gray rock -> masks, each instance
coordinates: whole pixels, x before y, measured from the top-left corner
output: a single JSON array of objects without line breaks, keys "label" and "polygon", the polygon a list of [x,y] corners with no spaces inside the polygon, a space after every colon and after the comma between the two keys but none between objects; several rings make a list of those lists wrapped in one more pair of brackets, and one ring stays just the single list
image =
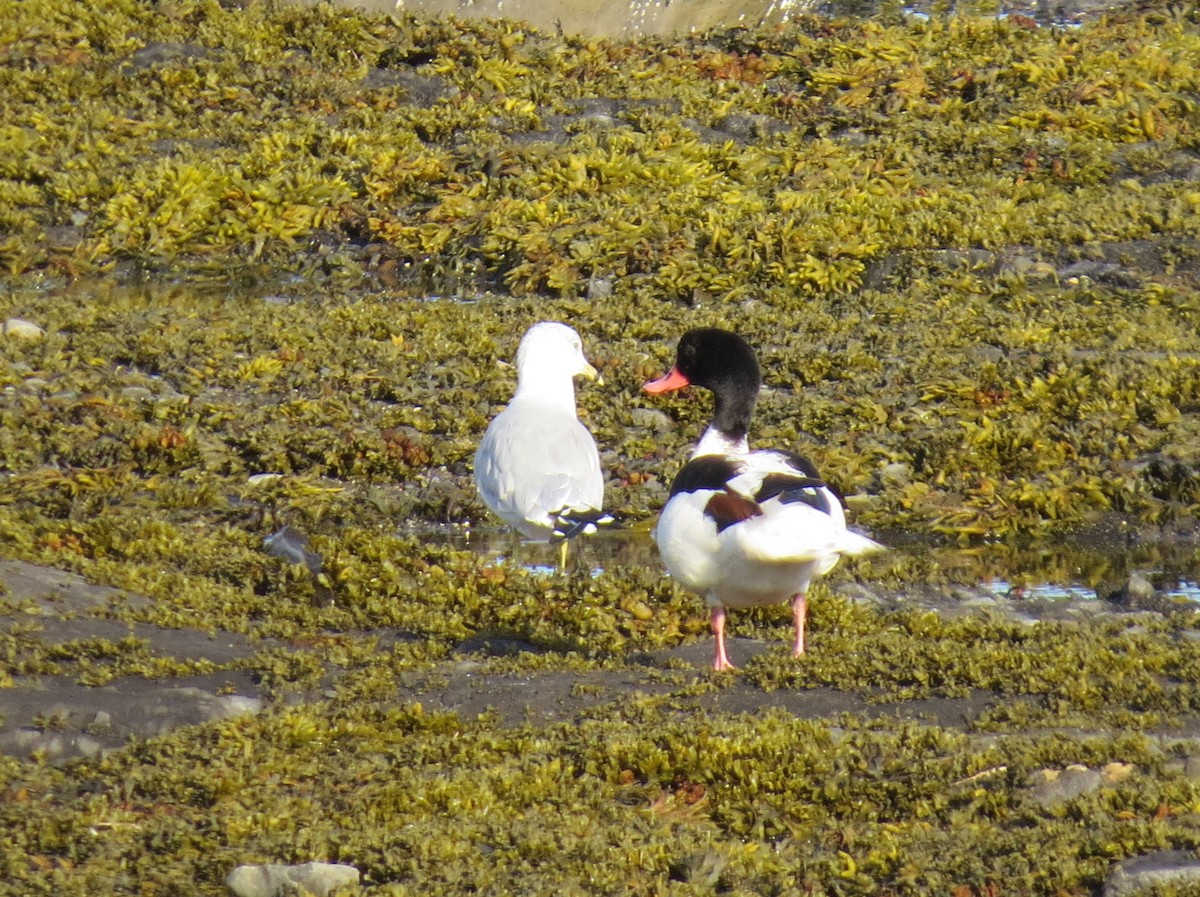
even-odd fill
[{"label": "gray rock", "polygon": [[635,426],[645,428],[657,433],[668,432],[674,427],[670,417],[660,410],[644,408],[633,408],[630,412],[631,423]]},{"label": "gray rock", "polygon": [[1059,270],[1059,277],[1066,282],[1074,279],[1087,278],[1093,280],[1100,280],[1106,276],[1118,270],[1120,266],[1112,262],[1093,259],[1084,259],[1072,263]]},{"label": "gray rock", "polygon": [[1167,768],[1176,773],[1181,774],[1185,777],[1193,780],[1200,779],[1200,754],[1193,753],[1183,758],[1167,764]]},{"label": "gray rock", "polygon": [[[80,757],[92,757],[125,747],[130,738],[154,737],[185,726],[229,719],[259,712],[264,704],[260,688],[248,673],[229,670],[159,681],[138,676],[121,677],[104,686],[84,686],[66,675],[15,676],[11,687],[0,689],[0,754],[25,758],[37,755],[49,763],[61,763]],[[238,693],[222,693],[228,688],[237,688]]]},{"label": "gray rock", "polygon": [[403,90],[409,103],[420,108],[430,108],[440,100],[458,95],[459,89],[444,79],[436,76],[427,76],[405,68],[373,68],[366,76],[361,83],[363,87],[372,90],[395,88]]},{"label": "gray rock", "polygon": [[1133,602],[1143,602],[1152,598],[1156,593],[1154,586],[1144,577],[1136,573],[1131,575],[1125,587],[1125,595],[1127,599]]},{"label": "gray rock", "polygon": [[87,735],[79,735],[74,737],[73,748],[78,754],[86,758],[93,758],[98,756],[104,751],[104,745],[98,740]]},{"label": "gray rock", "polygon": [[197,44],[166,42],[152,42],[133,53],[126,61],[127,65],[139,70],[204,58],[212,55],[208,49]]},{"label": "gray rock", "polygon": [[527,654],[539,655],[546,653],[546,649],[526,640],[496,635],[481,634],[473,636],[457,645],[452,651],[457,655],[482,655],[490,657],[511,657]]},{"label": "gray rock", "polygon": [[231,694],[229,695],[220,695],[211,700],[207,705],[210,717],[215,720],[223,720],[254,715],[260,712],[264,706],[262,698]]},{"label": "gray rock", "polygon": [[1102,787],[1116,784],[1129,776],[1134,768],[1127,764],[1112,762],[1099,769],[1074,764],[1061,769],[1042,769],[1032,775],[1029,784],[1033,799],[1047,808],[1057,805]]},{"label": "gray rock", "polygon": [[1174,604],[1167,596],[1159,592],[1147,578],[1135,572],[1120,586],[1115,590],[1101,596],[1123,610],[1165,612],[1174,609]]},{"label": "gray rock", "polygon": [[612,297],[614,289],[614,281],[613,277],[593,275],[588,281],[586,295],[587,299],[592,301],[608,299]]},{"label": "gray rock", "polygon": [[59,616],[68,614],[91,615],[97,610],[125,603],[134,608],[147,607],[150,603],[148,599],[105,586],[95,585],[78,575],[21,561],[0,561],[0,580],[7,588],[9,601],[32,601],[39,612],[51,616]]},{"label": "gray rock", "polygon": [[230,872],[226,879],[226,885],[238,897],[282,897],[286,895],[308,894],[324,897],[339,889],[355,887],[360,883],[360,873],[356,868],[348,865],[313,862],[292,866],[273,864],[239,866]]},{"label": "gray rock", "polygon": [[911,482],[913,470],[909,464],[902,462],[892,462],[887,464],[880,470],[879,475],[881,483],[888,485],[904,485]]},{"label": "gray rock", "polygon": [[[215,695],[201,688],[193,687],[163,688],[161,706],[155,709],[161,711],[164,716],[168,714],[170,708],[191,704],[205,721],[219,721],[257,714],[262,708],[263,702],[260,698],[237,695]],[[162,731],[170,731],[174,726],[174,722]]]},{"label": "gray rock", "polygon": [[321,555],[308,549],[308,538],[300,531],[290,526],[285,526],[276,532],[264,538],[264,545],[268,554],[294,564],[305,564],[313,575],[320,573],[323,560]]},{"label": "gray rock", "polygon": [[990,266],[995,263],[995,255],[985,250],[970,250],[942,249],[929,252],[927,256],[930,261],[939,266],[952,269],[978,269]]},{"label": "gray rock", "polygon": [[764,114],[738,114],[728,115],[716,122],[715,129],[725,133],[737,140],[747,142],[773,136],[793,130],[792,126],[784,122]]},{"label": "gray rock", "polygon": [[122,388],[120,392],[122,398],[130,401],[141,402],[150,402],[154,400],[155,396],[152,390],[142,386],[133,385]]},{"label": "gray rock", "polygon": [[972,361],[981,364],[986,363],[997,364],[1004,360],[1006,354],[1004,350],[997,346],[983,345],[969,347],[964,354]]},{"label": "gray rock", "polygon": [[1034,774],[1030,783],[1034,799],[1044,806],[1050,806],[1064,802],[1098,788],[1101,782],[1100,771],[1088,767],[1072,765],[1064,769],[1043,769]]},{"label": "gray rock", "polygon": [[1156,887],[1183,887],[1200,885],[1200,861],[1193,853],[1179,850],[1157,852],[1129,859],[1116,864],[1105,881],[1102,892],[1103,897],[1125,897]]},{"label": "gray rock", "polygon": [[0,733],[0,754],[27,757],[39,756],[46,761],[53,763],[77,757],[93,758],[104,752],[106,746],[97,739],[84,734],[66,732],[48,731],[31,727],[23,727]]}]

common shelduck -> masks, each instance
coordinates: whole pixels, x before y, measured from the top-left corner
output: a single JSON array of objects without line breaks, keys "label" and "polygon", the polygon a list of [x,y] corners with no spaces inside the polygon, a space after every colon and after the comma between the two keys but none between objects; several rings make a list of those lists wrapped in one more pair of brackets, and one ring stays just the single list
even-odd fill
[{"label": "common shelduck", "polygon": [[[580,337],[573,328],[559,322],[541,322],[530,327],[521,340],[516,359],[518,383],[512,402],[490,422],[474,458],[474,473],[478,491],[488,507],[525,538],[537,541],[564,540],[610,520],[602,511],[604,482],[595,440],[577,417],[573,376],[598,379],[596,370],[585,358]],[[560,561],[565,561],[565,544]]]},{"label": "common shelduck", "polygon": [[706,327],[686,332],[679,342],[675,365],[666,376],[643,385],[647,393],[662,393],[690,385],[711,389],[715,398],[714,416],[688,461],[676,476],[654,534],[663,562],[674,579],[706,599],[715,643],[714,670],[733,669],[724,640],[726,609],[791,602],[794,623],[793,655],[804,653],[808,590],[811,580],[832,570],[841,555],[855,555],[883,548],[873,540],[847,530],[842,504],[806,458],[787,450],[750,450],[746,437],[761,384],[760,370],[753,350],[738,334]]}]

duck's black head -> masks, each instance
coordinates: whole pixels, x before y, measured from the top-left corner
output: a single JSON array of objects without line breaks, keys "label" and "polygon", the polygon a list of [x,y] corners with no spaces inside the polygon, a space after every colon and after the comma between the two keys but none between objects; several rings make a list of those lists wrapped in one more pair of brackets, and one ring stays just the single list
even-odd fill
[{"label": "duck's black head", "polygon": [[643,387],[650,393],[670,391],[690,384],[712,390],[715,397],[713,427],[729,440],[736,441],[746,436],[761,383],[761,375],[754,351],[746,341],[736,334],[717,328],[696,328],[685,333],[678,344],[675,365],[668,375]]},{"label": "duck's black head", "polygon": [[717,392],[723,389],[757,392],[761,384],[761,375],[754,350],[743,338],[732,332],[717,328],[696,328],[685,333],[678,344],[675,368],[693,385],[705,387]]}]

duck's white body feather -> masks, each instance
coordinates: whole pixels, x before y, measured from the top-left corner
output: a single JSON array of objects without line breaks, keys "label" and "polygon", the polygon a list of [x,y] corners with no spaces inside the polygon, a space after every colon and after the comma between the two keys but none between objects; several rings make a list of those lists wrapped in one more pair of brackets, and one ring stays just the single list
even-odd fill
[{"label": "duck's white body feather", "polygon": [[[708,605],[738,608],[781,603],[806,590],[811,580],[832,570],[841,554],[856,554],[878,549],[877,543],[846,529],[844,513],[836,496],[824,484],[807,487],[813,503],[774,496],[760,503],[754,500],[768,474],[804,479],[805,473],[793,467],[782,453],[763,451],[722,456],[741,469],[720,488],[703,488],[675,493],[664,507],[654,534],[665,566],[681,584],[703,596]],[[737,496],[758,509],[758,513],[730,524],[712,513],[711,501],[724,496]]]}]

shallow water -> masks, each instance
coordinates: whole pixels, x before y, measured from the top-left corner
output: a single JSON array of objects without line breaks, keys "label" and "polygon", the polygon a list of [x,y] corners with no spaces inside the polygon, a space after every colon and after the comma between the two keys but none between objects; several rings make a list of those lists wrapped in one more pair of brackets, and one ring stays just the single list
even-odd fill
[{"label": "shallow water", "polygon": [[[903,580],[918,579],[925,585],[908,591],[910,599],[937,610],[956,611],[971,606],[991,606],[1017,611],[1048,603],[1064,608],[1083,606],[1094,612],[1130,610],[1122,591],[1132,577],[1140,577],[1154,586],[1155,600],[1166,606],[1200,606],[1200,550],[1197,546],[1152,544],[1120,548],[1066,542],[1050,547],[1020,549],[998,545],[967,548],[931,544],[911,537],[882,554],[853,562],[852,572],[836,569],[829,579],[832,589],[867,597],[874,593],[890,601],[907,592]],[[543,576],[557,573],[557,546],[519,541],[503,528],[486,525],[475,527],[446,527],[423,530],[422,538],[483,555],[496,564],[515,563]],[[572,569],[586,568],[594,577],[633,566],[661,570],[657,549],[645,524],[634,529],[606,531],[572,543]]]},{"label": "shallow water", "polygon": [[349,5],[381,12],[407,12],[437,15],[450,14],[469,18],[502,17],[524,21],[544,31],[612,37],[698,32],[719,28],[776,26],[800,15],[814,12],[833,17],[869,18],[897,11],[922,16],[962,13],[977,15],[1021,15],[1043,26],[1070,25],[1121,6],[1104,0],[922,0],[905,5],[888,0],[627,0],[623,3],[603,3],[598,0],[576,0],[550,5],[538,0],[347,0]]}]

